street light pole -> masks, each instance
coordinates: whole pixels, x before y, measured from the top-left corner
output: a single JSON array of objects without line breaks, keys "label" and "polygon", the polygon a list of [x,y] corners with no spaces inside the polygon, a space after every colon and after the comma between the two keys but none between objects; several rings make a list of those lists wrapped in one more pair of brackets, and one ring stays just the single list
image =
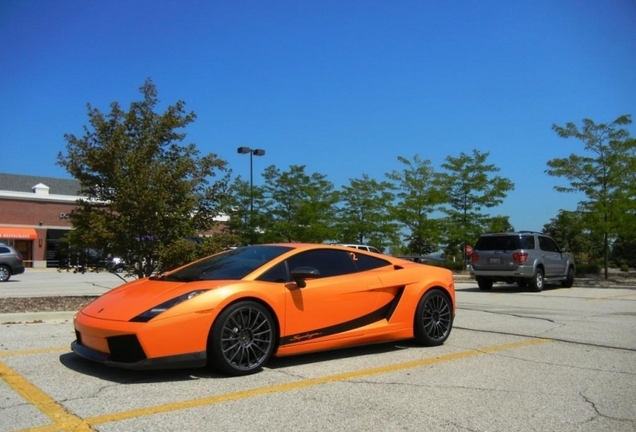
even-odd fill
[{"label": "street light pole", "polygon": [[250,206],[249,219],[250,233],[251,243],[254,244],[254,238],[253,215],[253,156],[265,156],[265,150],[261,149],[253,149],[249,147],[243,147],[245,146],[237,148],[238,154],[248,154],[249,152],[250,158]]}]

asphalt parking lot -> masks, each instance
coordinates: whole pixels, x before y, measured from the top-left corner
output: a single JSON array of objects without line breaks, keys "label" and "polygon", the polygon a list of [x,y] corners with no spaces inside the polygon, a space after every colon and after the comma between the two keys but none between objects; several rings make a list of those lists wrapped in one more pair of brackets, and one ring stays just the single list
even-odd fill
[{"label": "asphalt parking lot", "polygon": [[[69,314],[39,321],[27,318],[14,325],[0,318],[0,427],[0,431],[166,431],[199,430],[265,431],[276,430],[311,431],[423,431],[635,431],[636,423],[636,287],[549,289],[537,294],[499,285],[490,292],[481,292],[472,281],[457,284],[458,310],[452,334],[444,346],[426,349],[408,341],[272,360],[260,374],[239,378],[222,376],[204,369],[151,372],[135,372],[108,368],[76,357],[68,347],[74,336]],[[111,288],[109,275],[66,275],[53,272],[34,273],[5,289],[22,289],[22,294],[33,291],[62,294],[87,295]]]}]

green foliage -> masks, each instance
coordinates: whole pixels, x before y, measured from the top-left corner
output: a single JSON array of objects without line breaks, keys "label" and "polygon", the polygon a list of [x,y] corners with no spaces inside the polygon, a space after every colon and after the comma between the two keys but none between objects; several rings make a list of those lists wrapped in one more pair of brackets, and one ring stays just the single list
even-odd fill
[{"label": "green foliage", "polygon": [[[494,207],[502,203],[508,192],[514,189],[514,184],[509,180],[492,174],[501,170],[494,165],[486,163],[489,153],[473,150],[472,156],[462,152],[458,157],[448,156],[442,166],[446,171],[438,174],[435,182],[440,191],[444,192],[441,211],[447,215],[446,236],[449,240],[454,239],[455,243],[460,243],[462,251],[464,245],[479,237],[486,225],[493,222],[487,214],[483,213],[484,209]],[[497,222],[508,222],[503,220],[497,220]]]},{"label": "green foliage", "polygon": [[490,218],[485,219],[484,224],[485,232],[514,232],[515,230],[514,226],[510,222],[508,216],[495,216]]},{"label": "green foliage", "polygon": [[636,267],[636,237],[626,237],[620,236],[615,239],[612,245],[611,258],[615,261],[619,262],[623,262],[632,267]]},{"label": "green foliage", "polygon": [[228,203],[226,213],[230,215],[228,226],[231,232],[238,237],[237,241],[237,245],[245,245],[263,243],[265,240],[264,228],[268,226],[269,221],[266,215],[264,192],[263,187],[253,185],[250,192],[250,183],[242,180],[239,175],[230,186],[229,191]]},{"label": "green foliage", "polygon": [[562,249],[574,255],[577,262],[584,262],[595,261],[603,258],[602,241],[602,236],[589,231],[586,227],[584,219],[579,212],[574,212],[561,210],[556,217],[551,219],[548,223],[543,226],[543,232],[555,239]]},{"label": "green foliage", "polygon": [[571,122],[564,127],[553,125],[553,130],[562,138],[573,138],[583,142],[585,154],[571,154],[566,158],[556,158],[547,162],[549,168],[545,171],[550,175],[564,178],[569,182],[569,186],[555,186],[555,190],[563,192],[579,192],[584,194],[587,199],[580,203],[579,208],[586,228],[602,235],[605,276],[608,276],[609,242],[611,237],[628,232],[633,232],[636,221],[636,210],[633,196],[636,173],[635,167],[636,141],[630,138],[629,133],[624,127],[631,124],[631,116],[625,114],[608,124],[597,124],[589,119],[584,119],[581,129]]},{"label": "green foliage", "polygon": [[314,173],[310,175],[305,173],[305,166],[292,165],[288,171],[284,172],[272,165],[265,169],[263,176],[265,183],[263,187],[265,202],[262,230],[266,241],[306,242],[322,242],[327,239],[335,238],[334,224],[338,194],[334,189],[333,184],[327,180],[325,175]]},{"label": "green foliage", "polygon": [[408,252],[414,254],[425,254],[437,249],[441,239],[441,228],[439,220],[431,219],[429,217],[443,201],[444,193],[435,183],[435,173],[430,161],[421,159],[417,154],[411,161],[403,157],[398,157],[398,161],[402,163],[404,169],[386,174],[387,178],[391,181],[391,188],[395,195],[395,200],[389,207],[391,218],[397,221],[401,228],[407,231],[405,237],[408,242]]},{"label": "green foliage", "polygon": [[593,263],[577,263],[577,267],[576,269],[577,275],[586,275],[584,274],[594,275],[599,274],[601,269],[601,265],[600,264],[596,262],[591,262]]},{"label": "green foliage", "polygon": [[338,210],[335,226],[336,230],[336,240],[340,243],[352,243],[373,245],[381,250],[395,242],[397,227],[391,220],[387,204],[393,200],[393,195],[390,191],[390,185],[386,182],[378,182],[365,174],[361,179],[350,179],[350,184],[342,187],[339,194],[341,205]]},{"label": "green foliage", "polygon": [[128,111],[122,110],[117,102],[110,104],[110,113],[105,114],[88,105],[89,126],[84,127],[84,136],[66,135],[66,155],[59,153],[57,162],[80,182],[82,198],[70,216],[75,229],[70,240],[76,245],[98,249],[123,257],[137,276],[147,276],[157,270],[165,250],[179,240],[210,230],[215,226],[214,217],[218,214],[229,176],[225,174],[214,183],[209,180],[225,171],[226,162],[211,154],[201,156],[194,144],[182,145],[186,133],[178,131],[195,120],[195,113],[185,111],[185,103],[181,101],[169,106],[163,114],[155,113],[159,102],[156,89],[151,80],[147,80],[140,89],[143,100],[131,103]]}]

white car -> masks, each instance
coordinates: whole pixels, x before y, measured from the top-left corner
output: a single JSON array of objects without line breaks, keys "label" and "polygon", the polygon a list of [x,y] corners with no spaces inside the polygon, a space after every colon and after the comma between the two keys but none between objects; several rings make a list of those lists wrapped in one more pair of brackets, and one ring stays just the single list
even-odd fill
[{"label": "white car", "polygon": [[358,249],[372,252],[380,254],[382,253],[376,248],[372,246],[359,244],[336,244],[339,246],[343,246]]}]

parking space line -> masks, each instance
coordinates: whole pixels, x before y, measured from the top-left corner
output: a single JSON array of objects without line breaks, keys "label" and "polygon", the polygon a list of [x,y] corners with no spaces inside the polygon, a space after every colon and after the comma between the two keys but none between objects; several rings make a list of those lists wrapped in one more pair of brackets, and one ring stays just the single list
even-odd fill
[{"label": "parking space line", "polygon": [[[40,426],[22,430],[22,432],[88,431],[93,431],[92,426],[182,410],[265,395],[296,390],[333,382],[350,380],[452,361],[460,359],[547,343],[552,341],[548,339],[531,339],[525,341],[469,350],[437,357],[418,360],[310,379],[289,383],[196,399],[101,415],[83,419],[70,413],[62,406],[12,369],[0,362],[0,378],[25,399],[52,420],[53,424]],[[41,352],[43,350],[31,350]]]},{"label": "parking space line", "polygon": [[46,348],[26,350],[16,351],[12,351],[0,352],[0,358],[5,357],[10,357],[24,355],[31,355],[45,353],[51,353],[55,352],[68,351],[70,347],[66,346],[67,347],[58,347]]},{"label": "parking space line", "polygon": [[53,421],[53,430],[74,431],[94,431],[87,422],[69,412],[61,405],[22,376],[6,365],[0,362],[0,378],[15,392]]},{"label": "parking space line", "polygon": [[552,341],[545,339],[532,339],[532,340],[472,350],[431,358],[407,362],[375,368],[367,369],[283,384],[232,393],[185,401],[166,404],[145,408],[98,416],[85,419],[88,424],[96,425],[181,410],[264,395],[295,390],[332,382],[349,380],[424,366],[456,360],[469,357],[546,343]]}]

